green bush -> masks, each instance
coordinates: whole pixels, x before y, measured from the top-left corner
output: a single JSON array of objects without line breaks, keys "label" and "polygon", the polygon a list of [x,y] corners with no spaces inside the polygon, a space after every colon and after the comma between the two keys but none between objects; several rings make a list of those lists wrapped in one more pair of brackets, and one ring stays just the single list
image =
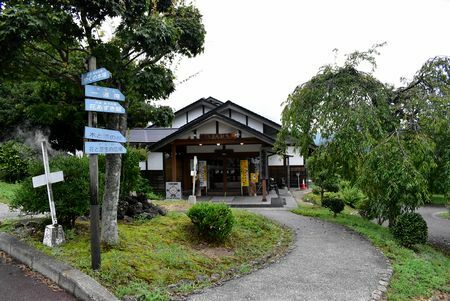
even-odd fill
[{"label": "green bush", "polygon": [[29,147],[21,143],[13,141],[9,141],[0,145],[0,179],[9,183],[14,183],[23,179],[28,175],[28,169],[31,162],[32,162],[34,153]]},{"label": "green bush", "polygon": [[232,211],[226,204],[218,204],[202,202],[196,204],[190,208],[187,214],[197,229],[200,235],[210,241],[221,241],[225,240],[231,231],[235,221]]},{"label": "green bush", "polygon": [[428,230],[427,225],[425,221],[420,214],[413,212],[408,212],[410,213],[405,213],[397,217],[394,226],[392,227],[392,231],[393,235],[398,242],[402,245],[406,247],[410,248],[416,244],[422,244],[426,243],[428,235]]},{"label": "green bush", "polygon": [[338,213],[342,212],[344,209],[345,204],[344,203],[342,199],[335,197],[330,197],[324,197],[323,201],[322,202],[322,206],[327,208],[331,210],[334,214],[334,217],[336,217]]},{"label": "green bush", "polygon": [[145,193],[151,192],[151,188],[148,181],[142,177],[139,165],[139,161],[145,161],[147,157],[145,149],[139,149],[132,147],[127,147],[127,153],[123,155],[122,164],[122,171],[121,180],[120,191],[121,198],[128,196],[130,192]]},{"label": "green bush", "polygon": [[[60,155],[50,159],[50,167],[51,171],[63,171],[64,175],[64,182],[59,182],[52,185],[52,187],[58,223],[69,228],[73,227],[76,218],[85,215],[89,212],[89,165],[87,157],[79,158],[71,156],[66,156]],[[11,206],[15,208],[20,208],[24,211],[32,213],[40,213],[49,212],[49,207],[46,186],[42,186],[37,188],[33,188],[31,177],[28,177],[22,182],[20,187],[12,201]],[[37,162],[30,166],[30,174],[33,176],[40,175],[44,173],[43,163]],[[99,189],[102,190],[102,173],[99,173],[100,180]],[[99,197],[103,193],[99,191]]]},{"label": "green bush", "polygon": [[357,208],[358,204],[364,201],[365,197],[364,193],[356,187],[352,186],[345,186],[340,188],[339,194],[345,204],[353,208]]}]

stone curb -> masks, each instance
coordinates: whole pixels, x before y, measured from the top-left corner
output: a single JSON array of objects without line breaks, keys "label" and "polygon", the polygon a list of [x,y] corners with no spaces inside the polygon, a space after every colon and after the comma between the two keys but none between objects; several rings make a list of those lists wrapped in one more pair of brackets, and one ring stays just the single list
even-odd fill
[{"label": "stone curb", "polygon": [[41,252],[31,247],[25,243],[6,233],[0,233],[0,249],[7,253],[15,259],[27,265],[34,270],[49,278],[78,299],[84,301],[118,301],[120,300],[108,291],[95,280],[89,276],[76,269]]},{"label": "stone curb", "polygon": [[381,279],[379,280],[377,289],[374,290],[371,295],[370,301],[377,301],[382,300],[382,299],[385,295],[388,289],[389,284],[393,273],[393,269],[391,263],[391,262],[384,254],[381,250],[377,248],[377,249],[386,259],[387,268],[385,272],[381,275]]}]

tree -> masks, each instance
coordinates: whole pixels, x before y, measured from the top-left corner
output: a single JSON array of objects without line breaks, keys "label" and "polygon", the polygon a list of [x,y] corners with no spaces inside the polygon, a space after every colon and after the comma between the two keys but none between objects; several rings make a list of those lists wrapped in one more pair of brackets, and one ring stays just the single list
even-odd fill
[{"label": "tree", "polygon": [[[153,1],[140,1],[98,0],[88,1],[37,0],[33,1],[10,1],[4,4],[0,16],[0,46],[2,50],[0,61],[0,78],[10,81],[19,80],[24,82],[37,81],[64,87],[70,90],[69,97],[63,97],[78,113],[81,109],[83,96],[79,78],[80,74],[85,72],[85,59],[92,55],[97,57],[97,64],[106,68],[114,74],[112,79],[103,83],[121,89],[127,97],[128,118],[134,125],[153,120],[155,109],[149,101],[166,98],[174,89],[174,77],[170,69],[170,62],[177,56],[195,56],[202,52],[205,32],[199,11],[193,6],[167,0]],[[121,160],[119,155],[106,155],[106,184],[102,216],[102,240],[110,245],[118,242],[116,211],[119,193]],[[127,117],[110,116],[103,121],[110,128],[125,131],[127,127]],[[102,27],[113,18],[119,22],[110,40],[102,39]],[[46,99],[41,97],[38,104],[47,105]],[[170,122],[170,115],[164,114],[162,120]],[[63,119],[62,124],[67,124],[69,119]]]},{"label": "tree", "polygon": [[[318,181],[331,180],[337,172],[341,178],[357,184],[369,198],[367,211],[371,217],[376,217],[380,220],[389,219],[391,226],[400,213],[413,210],[424,203],[428,198],[428,187],[433,177],[448,190],[449,142],[449,119],[450,57],[437,57],[426,62],[411,81],[404,86],[396,89],[377,80],[372,74],[376,65],[374,55],[378,53],[377,48],[381,45],[377,45],[367,52],[357,52],[347,55],[347,59],[342,66],[328,65],[320,69],[318,74],[302,85],[297,87],[287,100],[282,115],[282,129],[279,134],[277,143],[281,150],[284,146],[286,137],[290,137],[307,157],[315,136],[319,134],[324,138],[324,143],[313,152],[309,160],[313,174],[322,176]],[[374,68],[368,73],[359,70],[361,63],[368,63]]]}]

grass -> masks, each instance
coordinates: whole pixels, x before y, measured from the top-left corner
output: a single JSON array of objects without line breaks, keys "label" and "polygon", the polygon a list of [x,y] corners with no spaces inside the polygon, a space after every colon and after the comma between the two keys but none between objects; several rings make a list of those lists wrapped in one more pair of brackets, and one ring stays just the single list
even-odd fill
[{"label": "grass", "polygon": [[365,236],[391,260],[394,272],[387,294],[387,299],[395,301],[412,300],[424,300],[421,298],[429,298],[435,291],[439,290],[446,293],[450,292],[450,258],[437,250],[428,245],[419,245],[415,251],[399,246],[388,229],[380,226],[362,218],[354,213],[352,214],[346,209],[342,214],[338,214],[337,218],[333,218],[332,213],[328,209],[315,206],[300,206],[294,213],[318,218],[346,226]]},{"label": "grass", "polygon": [[437,205],[447,205],[449,201],[445,196],[444,194],[434,194],[431,196],[431,200],[430,204]]},{"label": "grass", "polygon": [[9,204],[14,196],[15,193],[19,187],[20,184],[13,184],[2,182],[0,180],[0,203]]},{"label": "grass", "polygon": [[449,211],[444,212],[438,213],[438,216],[441,218],[446,219],[450,219],[450,215]]},{"label": "grass", "polygon": [[102,269],[96,273],[90,269],[90,252],[88,226],[88,222],[79,222],[74,230],[66,231],[68,241],[61,246],[52,249],[41,245],[42,234],[27,241],[46,253],[66,262],[92,276],[120,298],[126,295],[145,296],[143,300],[168,300],[170,296],[189,293],[199,288],[212,285],[211,275],[217,274],[219,278],[225,279],[235,273],[251,272],[252,263],[268,256],[284,253],[292,240],[292,232],[276,224],[261,216],[244,211],[233,210],[236,218],[236,224],[228,240],[221,244],[209,244],[204,242],[197,236],[190,220],[183,212],[169,212],[167,216],[161,216],[148,221],[139,221],[131,224],[119,223],[120,245],[110,248],[102,247]]}]

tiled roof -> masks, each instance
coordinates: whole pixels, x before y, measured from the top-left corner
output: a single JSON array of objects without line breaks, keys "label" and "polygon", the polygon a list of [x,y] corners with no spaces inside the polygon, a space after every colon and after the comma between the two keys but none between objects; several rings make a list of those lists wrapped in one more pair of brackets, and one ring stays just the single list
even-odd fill
[{"label": "tiled roof", "polygon": [[154,143],[161,140],[177,131],[179,129],[175,128],[145,128],[143,129],[139,128],[137,129],[131,129],[129,132],[128,137],[128,141],[131,143]]}]

